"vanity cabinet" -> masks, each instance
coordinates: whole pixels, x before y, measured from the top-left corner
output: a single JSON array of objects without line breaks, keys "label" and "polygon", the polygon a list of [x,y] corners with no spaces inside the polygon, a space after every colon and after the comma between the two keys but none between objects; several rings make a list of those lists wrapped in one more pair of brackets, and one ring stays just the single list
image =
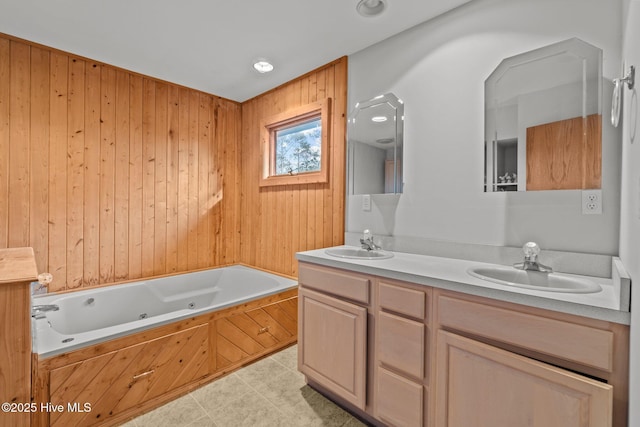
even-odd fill
[{"label": "vanity cabinet", "polygon": [[629,327],[625,325],[432,287],[300,262],[299,367],[311,385],[321,385],[319,389],[331,398],[357,412],[374,425],[432,427],[502,427],[525,426],[564,427],[627,427]]},{"label": "vanity cabinet", "polygon": [[[345,274],[335,270],[325,269],[309,266],[301,266],[299,270],[299,337],[305,337],[299,343],[299,370],[306,376],[360,410],[364,410],[367,403],[367,325],[370,280],[361,276]],[[325,292],[319,292],[310,288],[322,288]]]},{"label": "vanity cabinet", "polygon": [[434,320],[437,330],[435,372],[434,425],[440,427],[539,425],[549,427],[583,426],[588,427],[626,427],[627,419],[629,328],[624,325],[458,293],[436,289],[434,293]]}]

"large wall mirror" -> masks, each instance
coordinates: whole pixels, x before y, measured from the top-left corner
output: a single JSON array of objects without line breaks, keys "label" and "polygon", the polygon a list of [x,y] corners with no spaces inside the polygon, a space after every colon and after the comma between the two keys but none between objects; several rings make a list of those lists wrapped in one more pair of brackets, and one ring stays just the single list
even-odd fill
[{"label": "large wall mirror", "polygon": [[404,118],[404,106],[402,101],[391,92],[366,101],[358,102],[351,113],[348,120],[348,169],[349,173],[348,184],[350,194],[369,194],[402,193],[403,124]]},{"label": "large wall mirror", "polygon": [[602,50],[579,39],[574,38],[504,59],[485,82],[485,192],[508,191],[571,189],[592,189],[601,187],[602,153],[601,143],[602,73]]}]

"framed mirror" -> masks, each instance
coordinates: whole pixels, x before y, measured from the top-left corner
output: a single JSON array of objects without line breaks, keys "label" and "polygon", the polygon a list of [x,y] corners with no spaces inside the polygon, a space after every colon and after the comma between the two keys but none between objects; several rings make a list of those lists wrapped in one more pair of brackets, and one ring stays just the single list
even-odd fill
[{"label": "framed mirror", "polygon": [[404,118],[404,103],[391,92],[366,101],[358,102],[349,116],[347,133],[348,139],[348,194],[371,194],[402,193],[403,124]]},{"label": "framed mirror", "polygon": [[602,125],[602,50],[579,39],[574,38],[504,59],[485,81],[485,179],[484,188],[486,192],[576,189],[601,189]]}]

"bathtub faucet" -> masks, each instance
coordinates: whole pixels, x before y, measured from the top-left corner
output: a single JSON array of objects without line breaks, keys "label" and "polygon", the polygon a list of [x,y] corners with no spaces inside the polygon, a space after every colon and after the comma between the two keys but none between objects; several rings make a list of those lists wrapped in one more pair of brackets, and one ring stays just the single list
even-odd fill
[{"label": "bathtub faucet", "polygon": [[59,310],[59,306],[54,304],[50,304],[48,305],[35,305],[32,307],[31,316],[37,319],[40,319],[46,317],[45,313],[49,311],[57,311]]}]

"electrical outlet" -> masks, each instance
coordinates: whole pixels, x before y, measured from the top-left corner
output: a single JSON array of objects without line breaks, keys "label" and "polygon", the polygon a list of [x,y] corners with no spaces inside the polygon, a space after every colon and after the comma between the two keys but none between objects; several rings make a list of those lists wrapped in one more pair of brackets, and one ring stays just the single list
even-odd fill
[{"label": "electrical outlet", "polygon": [[362,200],[362,210],[366,212],[372,211],[371,210],[371,196],[367,194],[368,195],[363,195]]},{"label": "electrical outlet", "polygon": [[582,190],[582,214],[602,214],[602,190]]}]

